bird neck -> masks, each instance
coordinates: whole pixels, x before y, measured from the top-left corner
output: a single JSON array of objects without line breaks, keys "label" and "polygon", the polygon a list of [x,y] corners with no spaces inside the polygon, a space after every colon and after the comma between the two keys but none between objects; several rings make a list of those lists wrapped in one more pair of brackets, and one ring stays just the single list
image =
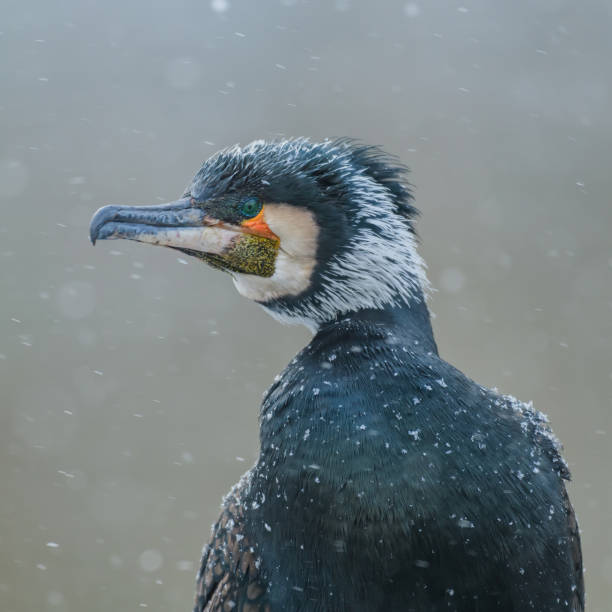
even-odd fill
[{"label": "bird neck", "polygon": [[327,334],[332,329],[344,323],[361,323],[366,331],[371,326],[380,329],[384,329],[392,333],[397,337],[426,352],[438,353],[437,346],[434,338],[430,315],[423,293],[419,292],[414,295],[410,301],[402,302],[398,305],[388,304],[381,308],[369,308],[341,314],[332,321],[324,324],[320,327],[316,336]]},{"label": "bird neck", "polygon": [[[260,421],[260,437],[262,457],[269,453],[277,458],[279,449],[286,449],[289,455],[300,454],[308,455],[312,451],[319,452],[315,445],[301,445],[295,449],[293,438],[305,435],[314,419],[324,419],[333,412],[338,412],[338,417],[346,421],[349,414],[358,410],[351,402],[351,396],[347,394],[348,388],[359,397],[359,402],[372,402],[377,405],[373,398],[381,388],[396,395],[395,401],[401,399],[396,383],[410,373],[413,366],[426,361],[439,360],[428,309],[423,294],[417,294],[411,302],[345,313],[321,325],[311,342],[294,358],[268,391],[261,408]],[[381,372],[382,377],[373,382],[372,367],[378,367],[383,362],[387,369],[393,365],[397,373],[390,377],[388,371]],[[378,412],[367,409],[373,416]],[[396,378],[399,372],[404,372],[400,378]]]},{"label": "bird neck", "polygon": [[[309,344],[290,363],[267,392],[260,413],[260,466],[267,478],[291,478],[296,465],[321,464],[324,460],[339,478],[345,470],[347,479],[353,467],[350,458],[356,447],[345,440],[363,436],[367,443],[360,453],[368,451],[373,457],[384,447],[386,430],[397,430],[396,408],[405,409],[407,393],[417,392],[420,381],[416,373],[426,367],[432,373],[439,360],[426,304],[422,296],[410,304],[379,309],[367,309],[345,314],[322,326]],[[355,433],[355,418],[367,428]],[[370,426],[381,434],[373,437],[366,431]]]}]

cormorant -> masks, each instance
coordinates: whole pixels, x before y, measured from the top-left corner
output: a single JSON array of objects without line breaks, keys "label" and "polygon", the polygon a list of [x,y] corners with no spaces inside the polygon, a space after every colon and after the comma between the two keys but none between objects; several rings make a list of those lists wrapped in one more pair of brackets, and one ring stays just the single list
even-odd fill
[{"label": "cormorant", "polygon": [[412,196],[404,181],[405,167],[379,149],[345,139],[315,143],[303,138],[226,148],[205,162],[179,201],[153,206],[106,206],[97,211],[91,222],[90,240],[122,238],[171,247],[230,273],[237,289],[282,322],[305,324],[315,336],[276,379],[260,406],[260,458],[223,500],[221,515],[203,552],[194,611],[522,611],[584,610],[584,586],[579,531],[564,483],[570,476],[545,416],[528,405],[475,383],[439,357],[425,300],[428,284],[416,244]]}]

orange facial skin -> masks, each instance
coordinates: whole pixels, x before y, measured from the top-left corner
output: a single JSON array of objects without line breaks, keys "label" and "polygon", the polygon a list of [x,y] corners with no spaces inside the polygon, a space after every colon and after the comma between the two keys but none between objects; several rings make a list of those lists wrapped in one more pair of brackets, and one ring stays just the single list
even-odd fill
[{"label": "orange facial skin", "polygon": [[266,222],[264,216],[265,207],[263,207],[261,211],[253,218],[242,221],[241,226],[246,233],[250,233],[267,238],[277,241],[279,241],[278,236],[271,231]]}]

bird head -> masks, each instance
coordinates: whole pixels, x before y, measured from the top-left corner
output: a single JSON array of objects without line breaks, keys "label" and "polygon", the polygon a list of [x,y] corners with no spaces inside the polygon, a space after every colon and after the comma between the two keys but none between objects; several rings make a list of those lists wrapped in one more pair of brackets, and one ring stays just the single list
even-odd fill
[{"label": "bird head", "polygon": [[314,143],[304,138],[274,142],[256,141],[244,147],[235,146],[218,152],[204,163],[179,201],[150,206],[106,206],[98,210],[91,221],[90,234],[92,244],[101,239],[126,239],[173,248],[231,274],[239,293],[261,304],[271,314],[282,321],[304,323],[313,330],[344,313],[422,300],[427,284],[423,263],[417,252],[413,221],[418,211],[412,206],[410,192],[402,181],[405,168],[381,150],[344,139]]}]

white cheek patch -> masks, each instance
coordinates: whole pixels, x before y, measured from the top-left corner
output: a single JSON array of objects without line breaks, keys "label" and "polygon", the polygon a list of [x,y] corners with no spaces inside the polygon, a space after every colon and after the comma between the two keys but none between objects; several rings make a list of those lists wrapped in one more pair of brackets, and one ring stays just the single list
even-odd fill
[{"label": "white cheek patch", "polygon": [[298,295],[308,289],[316,262],[317,240],[319,231],[313,213],[305,209],[285,204],[265,204],[264,217],[269,228],[280,240],[280,246],[276,260],[274,274],[267,278],[237,273],[234,276],[234,282],[237,289],[244,297],[260,302],[266,302],[278,298]]}]

